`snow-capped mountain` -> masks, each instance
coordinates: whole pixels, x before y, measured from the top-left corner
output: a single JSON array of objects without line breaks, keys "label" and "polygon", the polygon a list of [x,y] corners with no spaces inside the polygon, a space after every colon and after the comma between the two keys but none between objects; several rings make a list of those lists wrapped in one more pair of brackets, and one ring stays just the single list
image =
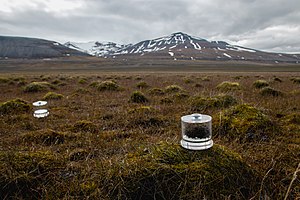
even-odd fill
[{"label": "snow-capped mountain", "polygon": [[102,42],[93,41],[84,43],[68,42],[64,44],[64,45],[69,48],[77,50],[83,52],[87,53],[94,56],[103,56],[112,54],[128,46],[129,45],[124,45],[115,43],[113,42]]},{"label": "snow-capped mountain", "polygon": [[281,62],[300,63],[300,54],[286,54],[270,53],[248,48],[235,45],[231,45],[223,41],[210,41],[197,37],[191,36],[187,34],[181,32],[177,32],[172,34],[168,36],[162,37],[155,39],[142,41],[134,45],[131,45],[111,53],[109,54],[115,57],[119,56],[124,57],[132,57],[137,56],[152,57],[152,56],[177,60],[231,60],[269,62],[274,62],[276,63]]}]

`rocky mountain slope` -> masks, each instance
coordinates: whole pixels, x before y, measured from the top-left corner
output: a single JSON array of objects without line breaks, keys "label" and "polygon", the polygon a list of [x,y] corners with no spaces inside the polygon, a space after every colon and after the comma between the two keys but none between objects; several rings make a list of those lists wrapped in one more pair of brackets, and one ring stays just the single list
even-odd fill
[{"label": "rocky mountain slope", "polygon": [[0,36],[0,59],[15,58],[51,58],[55,57],[78,56],[88,56],[87,54],[77,50],[71,49],[59,43],[52,41],[41,39],[32,38],[18,37]]}]

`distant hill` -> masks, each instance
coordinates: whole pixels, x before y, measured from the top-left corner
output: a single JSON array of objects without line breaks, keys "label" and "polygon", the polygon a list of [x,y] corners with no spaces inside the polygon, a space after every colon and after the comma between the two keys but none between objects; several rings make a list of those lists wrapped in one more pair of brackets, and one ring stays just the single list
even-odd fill
[{"label": "distant hill", "polygon": [[56,57],[79,56],[88,56],[88,54],[72,49],[68,48],[61,44],[54,41],[52,41],[41,39],[21,37],[0,36],[0,58],[29,58],[27,59],[36,58],[52,58]]}]

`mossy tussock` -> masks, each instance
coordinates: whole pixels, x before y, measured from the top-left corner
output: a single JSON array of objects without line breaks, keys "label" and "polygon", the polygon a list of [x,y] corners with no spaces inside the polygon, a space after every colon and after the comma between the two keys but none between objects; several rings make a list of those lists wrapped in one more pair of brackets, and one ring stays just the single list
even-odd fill
[{"label": "mossy tussock", "polygon": [[88,151],[84,149],[76,149],[72,151],[69,156],[69,160],[71,161],[75,161],[86,160],[88,159],[90,155]]},{"label": "mossy tussock", "polygon": [[216,86],[217,89],[224,92],[231,91],[241,90],[241,86],[240,85],[238,82],[233,82],[225,81]]},{"label": "mossy tussock", "polygon": [[266,87],[262,88],[260,92],[259,93],[263,96],[271,96],[276,97],[285,95],[284,94],[284,93],[280,91],[268,86],[269,87]]},{"label": "mossy tussock", "polygon": [[11,114],[16,114],[25,113],[31,110],[32,106],[27,101],[20,99],[16,98],[18,99],[11,100],[0,104],[0,115]]},{"label": "mossy tussock", "polygon": [[184,92],[183,88],[177,85],[170,85],[166,87],[165,86],[165,90],[164,88],[165,93],[173,93]]},{"label": "mossy tussock", "polygon": [[145,94],[139,91],[135,91],[131,94],[130,99],[129,101],[135,103],[144,103],[149,102],[149,99],[144,95]]},{"label": "mossy tussock", "polygon": [[300,84],[300,77],[295,77],[291,78],[292,82],[295,84]]},{"label": "mossy tussock", "polygon": [[259,141],[263,141],[267,140],[271,137],[276,133],[280,132],[279,128],[275,124],[263,111],[256,108],[252,106],[245,104],[241,104],[243,105],[238,105],[221,113],[219,117],[215,117],[219,121],[214,124],[216,124],[214,128],[219,135],[227,137],[231,139],[236,139],[242,142]]},{"label": "mossy tussock", "polygon": [[129,110],[128,113],[129,114],[127,122],[125,126],[128,128],[142,127],[145,128],[158,127],[162,127],[167,124],[166,123],[165,117],[159,114],[153,107],[147,106],[142,106],[132,109]]},{"label": "mossy tussock", "polygon": [[72,129],[72,131],[79,132],[87,132],[94,133],[98,132],[98,129],[97,124],[96,126],[93,122],[86,120],[79,120],[81,121],[77,121],[74,125]]},{"label": "mossy tussock", "polygon": [[88,86],[93,87],[95,88],[99,91],[118,91],[123,90],[123,88],[119,86],[115,80],[107,80],[103,81],[97,81],[93,82]]},{"label": "mossy tussock", "polygon": [[26,143],[34,143],[38,144],[47,145],[47,146],[61,144],[65,143],[65,141],[71,140],[77,137],[74,134],[62,132],[55,131],[51,129],[42,129],[44,130],[40,130],[32,132],[27,133],[22,136],[23,141]]},{"label": "mossy tussock", "polygon": [[300,114],[298,113],[293,113],[291,114],[290,114],[284,117],[285,124],[290,125],[288,124],[300,125]]},{"label": "mossy tussock", "polygon": [[9,82],[11,80],[7,78],[0,77],[0,84],[4,84]]},{"label": "mossy tussock", "polygon": [[48,92],[48,93],[44,95],[43,100],[59,100],[65,97],[64,96],[64,95],[56,93],[57,92]]},{"label": "mossy tussock", "polygon": [[232,96],[228,95],[217,95],[219,96],[211,97],[202,97],[200,96],[194,97],[190,99],[191,109],[193,111],[204,112],[208,110],[209,109],[214,109],[227,108],[231,106],[235,105],[238,103],[237,99]]},{"label": "mossy tussock", "polygon": [[265,87],[269,86],[269,83],[267,81],[263,80],[257,80],[253,82],[253,85],[254,87],[259,89]]},{"label": "mossy tussock", "polygon": [[24,87],[23,91],[26,92],[38,92],[45,91],[51,89],[56,89],[56,87],[51,84],[47,82],[32,82],[28,84]]},{"label": "mossy tussock", "polygon": [[136,86],[137,88],[142,89],[150,87],[150,86],[147,82],[143,81],[141,81],[137,83]]},{"label": "mossy tussock", "polygon": [[111,197],[116,198],[121,197],[125,199],[201,199],[205,198],[210,199],[221,199],[225,198],[236,199],[248,199],[254,196],[258,189],[259,178],[255,171],[245,164],[238,155],[222,146],[214,145],[211,149],[204,151],[189,151],[184,149],[178,145],[170,144],[161,144],[151,150],[147,153],[144,152],[140,154],[129,155],[122,165],[118,167],[123,170],[112,170],[111,175],[113,183],[110,189]]},{"label": "mossy tussock", "polygon": [[60,171],[65,165],[65,159],[61,155],[52,153],[48,151],[26,152],[22,151],[18,151],[14,152],[0,152],[0,189],[1,187],[0,198],[3,199],[41,199],[47,193],[47,189],[40,186],[44,186],[50,184],[54,184],[55,180],[54,179],[59,176]]},{"label": "mossy tussock", "polygon": [[159,88],[152,88],[148,90],[148,93],[151,95],[155,95],[159,96],[160,95],[164,95],[165,93],[163,89]]}]

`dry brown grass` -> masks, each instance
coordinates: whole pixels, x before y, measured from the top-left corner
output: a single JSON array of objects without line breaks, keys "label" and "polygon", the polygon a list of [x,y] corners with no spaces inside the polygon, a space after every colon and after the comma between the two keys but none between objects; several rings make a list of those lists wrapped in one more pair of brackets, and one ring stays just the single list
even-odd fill
[{"label": "dry brown grass", "polygon": [[[48,91],[44,90],[32,93],[23,91],[23,85],[18,85],[20,81],[28,83],[46,81],[55,85],[55,92],[64,96],[61,100],[49,101],[48,108],[51,114],[45,119],[34,119],[31,111],[24,112],[9,110],[10,115],[0,113],[0,198],[39,199],[124,199],[128,198],[139,199],[144,191],[156,198],[182,199],[210,197],[216,199],[257,199],[267,197],[271,199],[283,199],[288,191],[288,199],[296,199],[300,197],[300,178],[293,179],[293,175],[300,161],[300,127],[299,123],[300,105],[300,86],[289,79],[300,75],[296,73],[282,73],[264,74],[263,79],[268,80],[269,86],[286,94],[281,96],[264,96],[252,85],[262,74],[248,73],[246,77],[241,73],[192,73],[162,73],[158,74],[148,73],[122,73],[77,74],[52,74],[45,76],[24,74],[21,79],[17,79],[15,75],[1,75],[0,88],[0,104],[18,98],[30,103],[42,99]],[[195,111],[195,104],[198,109],[213,116],[213,133],[216,149],[198,154],[175,147],[180,142],[180,117]],[[272,127],[262,124],[267,132],[268,138],[248,141],[241,140],[245,135],[258,132],[264,135],[261,130],[251,129],[256,118],[241,112],[237,114],[233,113],[235,106],[244,105],[244,103],[258,110],[271,122]],[[241,86],[239,90],[229,90],[222,94],[215,88],[224,81],[237,82]],[[137,103],[130,101],[131,96],[137,88],[150,100]],[[104,83],[117,84],[122,90],[99,89],[99,84]],[[224,102],[218,103],[219,97],[227,97],[234,99],[234,103],[225,106]],[[221,151],[219,145],[224,145],[227,153],[213,153]],[[224,120],[228,113],[235,116],[226,121]],[[147,87],[136,86],[142,82],[147,83]],[[272,81],[275,74],[281,81]],[[216,190],[213,185],[218,185],[223,190]],[[230,138],[225,132],[230,132]],[[164,148],[158,148],[163,143]]]}]

